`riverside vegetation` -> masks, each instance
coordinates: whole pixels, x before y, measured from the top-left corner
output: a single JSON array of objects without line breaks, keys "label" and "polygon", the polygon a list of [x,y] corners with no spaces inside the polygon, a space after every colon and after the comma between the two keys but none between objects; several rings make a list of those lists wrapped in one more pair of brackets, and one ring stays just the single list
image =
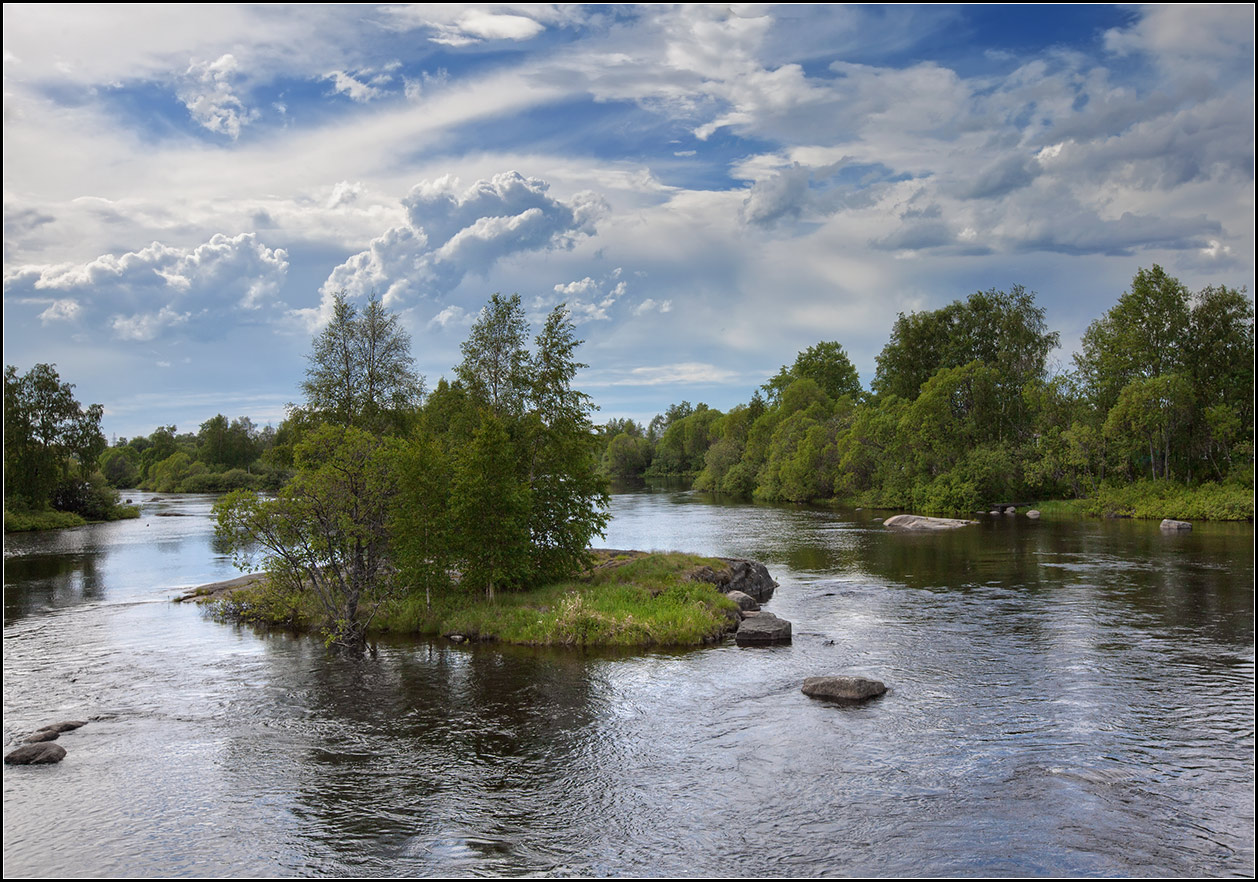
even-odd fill
[{"label": "riverside vegetation", "polygon": [[[1085,333],[1072,371],[1050,375],[1047,356],[1059,345],[1031,291],[981,291],[938,310],[898,316],[867,391],[839,342],[811,346],[729,413],[682,401],[644,427],[624,419],[593,428],[589,396],[572,388],[579,342],[563,306],[551,313],[531,352],[520,297],[493,296],[472,329],[454,376],[426,394],[397,318],[373,300],[360,312],[339,294],[328,327],[314,340],[302,405],[293,405],[278,430],[216,415],[195,434],[178,435],[173,425],[106,449],[99,431],[100,405],[82,411],[48,365],[23,378],[6,369],[6,448],[6,530],[13,512],[119,511],[109,485],[166,491],[230,491],[216,506],[219,539],[243,568],[265,567],[268,581],[224,609],[251,620],[316,625],[335,643],[360,646],[369,630],[463,632],[525,642],[696,642],[709,638],[709,621],[682,632],[643,624],[642,610],[604,608],[591,592],[620,590],[590,571],[589,542],[606,524],[607,480],[686,474],[698,489],[763,501],[837,502],[949,515],[969,513],[999,500],[1051,500],[1038,508],[1095,515],[1252,520],[1254,504],[1254,306],[1241,290],[1210,286],[1194,294],[1157,266],[1137,272],[1127,293]],[[675,580],[651,602],[685,597],[712,613],[724,605]],[[57,390],[59,429],[44,433],[38,416],[44,389]]]},{"label": "riverside vegetation", "polygon": [[729,413],[683,401],[642,427],[631,420],[612,420],[602,428],[602,467],[617,480],[680,474],[694,479],[693,487],[737,498],[789,502],[840,503],[948,515],[984,511],[997,501],[1058,500],[1035,505],[1042,510],[1102,516],[1252,520],[1254,511],[1254,306],[1241,290],[1211,286],[1194,294],[1156,265],[1138,272],[1115,306],[1086,330],[1073,370],[1050,375],[1047,356],[1059,345],[1032,293],[1022,288],[982,291],[934,311],[899,316],[879,357],[871,389],[865,391],[841,344],[826,341],[807,349]]}]

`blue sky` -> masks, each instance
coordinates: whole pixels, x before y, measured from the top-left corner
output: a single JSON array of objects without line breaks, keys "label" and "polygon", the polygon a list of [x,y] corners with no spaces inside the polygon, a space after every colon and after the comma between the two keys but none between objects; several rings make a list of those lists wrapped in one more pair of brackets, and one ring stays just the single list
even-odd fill
[{"label": "blue sky", "polygon": [[1252,6],[438,6],[66,6],[4,5],[4,361],[22,370],[50,361],[83,401],[104,404],[106,434],[132,437],[171,422],[187,432],[217,413],[277,424],[299,393],[311,341],[339,287],[361,302],[374,293],[402,317],[428,385],[451,373],[470,324],[492,292],[519,293],[536,324],[560,300],[571,306],[589,367],[578,379],[608,417],[646,419],[683,399],[729,409],[810,344],[839,340],[868,384],[897,313],[936,308],[981,289],[1027,286],[1064,344],[1052,357],[1064,369],[1085,327],[1113,304],[1138,269],[1158,263],[1195,290],[1212,283],[1254,289],[1254,11]]}]

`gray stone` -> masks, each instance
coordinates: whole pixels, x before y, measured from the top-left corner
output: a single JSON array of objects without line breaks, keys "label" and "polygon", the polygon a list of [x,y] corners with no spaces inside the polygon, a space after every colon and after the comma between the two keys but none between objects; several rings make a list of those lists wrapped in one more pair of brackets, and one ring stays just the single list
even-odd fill
[{"label": "gray stone", "polygon": [[1161,530],[1191,530],[1193,525],[1189,522],[1171,519],[1163,519],[1160,525]]},{"label": "gray stone", "polygon": [[770,599],[778,583],[772,579],[764,565],[752,560],[733,558],[721,558],[728,566],[728,570],[718,571],[706,566],[700,568],[690,575],[690,580],[707,582],[715,585],[721,592],[741,591],[761,603]]},{"label": "gray stone", "polygon": [[73,720],[67,720],[43,726],[37,731],[54,731],[58,733],[62,733],[78,729],[83,726],[87,725],[87,721]]},{"label": "gray stone", "polygon": [[937,518],[913,515],[903,514],[886,519],[884,526],[898,530],[915,531],[931,531],[953,529],[978,523],[976,521],[960,519]]},{"label": "gray stone", "polygon": [[45,742],[49,742],[57,739],[61,733],[59,731],[51,729],[41,729],[23,739],[23,743],[31,744]]},{"label": "gray stone", "polygon": [[802,686],[802,692],[810,697],[839,701],[862,701],[881,695],[887,691],[885,684],[879,681],[859,677],[839,676],[822,676],[806,678]]},{"label": "gray stone", "polygon": [[1041,516],[1041,512],[1037,510],[1031,509],[1026,512],[1026,516],[1031,519],[1039,519]]},{"label": "gray stone", "polygon": [[56,744],[48,743],[24,744],[5,756],[4,760],[6,764],[20,765],[37,764],[50,764],[60,762],[66,755],[65,749]]},{"label": "gray stone", "polygon": [[736,603],[741,611],[757,611],[761,608],[755,599],[742,591],[733,590],[726,593],[726,596]]},{"label": "gray stone", "polygon": [[791,643],[791,623],[763,610],[755,614],[747,617],[741,622],[735,635],[735,642],[740,646]]},{"label": "gray stone", "polygon": [[1004,515],[1015,515],[1017,510],[1015,506],[1009,506],[1004,509]]}]

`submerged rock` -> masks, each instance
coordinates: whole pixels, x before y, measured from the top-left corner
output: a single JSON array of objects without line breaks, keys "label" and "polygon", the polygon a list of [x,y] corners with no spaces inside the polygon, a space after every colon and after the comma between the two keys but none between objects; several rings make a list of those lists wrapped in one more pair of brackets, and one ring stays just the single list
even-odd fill
[{"label": "submerged rock", "polygon": [[1165,530],[1191,530],[1193,525],[1189,522],[1171,519],[1165,519],[1161,521],[1160,529]]},{"label": "submerged rock", "polygon": [[848,702],[861,701],[884,694],[888,689],[882,682],[859,677],[837,676],[819,676],[805,679],[801,691],[809,697]]},{"label": "submerged rock", "polygon": [[5,756],[4,760],[6,764],[20,765],[37,764],[51,764],[59,762],[65,757],[66,753],[64,748],[56,744],[50,743],[23,744]]},{"label": "submerged rock", "polygon": [[87,721],[73,720],[67,720],[43,726],[37,731],[54,731],[58,733],[63,733],[77,729],[87,725]]},{"label": "submerged rock", "polygon": [[51,729],[41,729],[23,739],[23,743],[30,744],[48,742],[58,739],[61,732]]},{"label": "submerged rock", "polygon": [[895,529],[910,531],[931,531],[953,529],[978,523],[976,521],[961,519],[938,518],[914,515],[903,514],[890,517],[884,521],[884,526]]},{"label": "submerged rock", "polygon": [[791,642],[791,623],[768,612],[760,611],[744,618],[735,634],[735,641],[739,646],[754,645],[782,644]]}]

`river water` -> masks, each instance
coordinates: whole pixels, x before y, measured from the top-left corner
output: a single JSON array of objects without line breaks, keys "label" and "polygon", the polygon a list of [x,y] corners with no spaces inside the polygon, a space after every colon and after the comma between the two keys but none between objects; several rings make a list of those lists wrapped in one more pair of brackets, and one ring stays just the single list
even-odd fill
[{"label": "river water", "polygon": [[[139,498],[142,519],[4,539],[4,749],[45,722],[84,717],[90,725],[60,737],[68,757],[55,767],[4,767],[3,858],[5,876],[533,875],[734,876],[1254,875],[1254,534],[1252,525],[1200,524],[1190,533],[1161,533],[1156,522],[997,519],[947,534],[894,534],[878,526],[872,512],[718,504],[696,493],[644,491],[614,495],[607,547],[680,550],[761,559],[781,585],[767,608],[795,623],[790,646],[605,654],[398,641],[358,660],[327,653],[318,641],[216,623],[195,607],[169,602],[179,589],[236,575],[212,540],[211,497]],[[799,692],[804,677],[827,673],[869,675],[888,683],[889,694],[857,708],[818,703]]]}]

